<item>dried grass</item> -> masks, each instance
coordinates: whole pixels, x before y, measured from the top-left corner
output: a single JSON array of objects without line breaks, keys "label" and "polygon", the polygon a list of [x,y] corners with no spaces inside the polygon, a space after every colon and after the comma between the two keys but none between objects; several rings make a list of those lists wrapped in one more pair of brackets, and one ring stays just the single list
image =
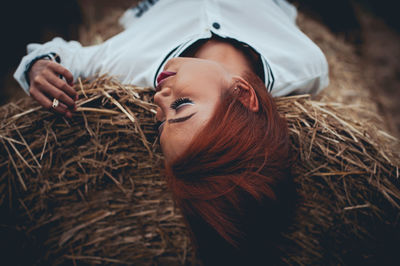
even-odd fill
[{"label": "dried grass", "polygon": [[[327,103],[311,100],[305,96],[279,98],[278,103],[280,111],[286,114],[290,128],[293,147],[298,156],[294,169],[296,186],[301,199],[296,212],[295,221],[285,235],[287,241],[281,246],[285,255],[282,259],[285,263],[307,265],[321,264],[338,265],[357,263],[369,263],[373,264],[397,257],[396,252],[388,247],[400,241],[400,226],[398,222],[400,211],[400,192],[398,140],[377,128],[380,119],[375,114],[361,108],[338,103]],[[362,121],[355,119],[360,113],[370,119]]]},{"label": "dried grass", "polygon": [[[2,119],[0,129],[1,149],[0,182],[0,205],[18,214],[18,224],[30,234],[47,233],[43,259],[56,264],[68,261],[98,263],[155,264],[196,264],[195,256],[179,212],[174,209],[170,194],[160,173],[162,158],[156,140],[156,132],[153,127],[155,106],[151,102],[153,91],[149,89],[122,85],[108,77],[101,77],[91,82],[75,85],[80,96],[77,114],[73,119],[67,120],[40,108],[29,98],[1,107]],[[327,103],[311,100],[308,95],[277,98],[279,110],[288,120],[294,149],[298,158],[294,169],[299,192],[302,199],[297,210],[295,222],[286,234],[286,242],[282,248],[287,256],[282,259],[288,263],[300,262],[305,264],[321,262],[328,249],[335,262],[341,262],[344,245],[349,241],[368,241],[376,236],[370,230],[381,223],[398,230],[396,219],[400,209],[399,158],[392,146],[397,140],[373,126],[379,118],[373,113],[368,113],[369,121],[353,121],[352,114],[368,111],[340,103]],[[334,237],[328,245],[322,245],[327,236]],[[337,241],[343,241],[342,246],[335,248]],[[363,222],[358,220],[357,216],[363,216]],[[372,219],[374,224],[366,222]],[[368,249],[361,252],[372,252]]]},{"label": "dried grass", "polygon": [[[159,151],[154,128],[154,106],[151,102],[153,90],[127,85],[123,85],[108,77],[101,77],[89,82],[77,82],[76,89],[80,95],[77,115],[69,121],[40,108],[29,97],[0,107],[0,216],[9,218],[17,230],[27,235],[29,240],[41,247],[33,262],[57,264],[75,264],[198,265],[184,224],[178,211],[174,208],[170,194],[161,175],[162,156]],[[277,102],[280,112],[286,116],[290,129],[293,149],[297,157],[294,172],[300,198],[293,223],[284,234],[284,241],[278,244],[283,252],[281,260],[287,264],[357,264],[361,262],[373,264],[388,262],[397,255],[396,245],[400,239],[399,210],[400,200],[398,140],[385,133],[384,123],[376,114],[376,107],[368,92],[362,69],[352,47],[337,39],[322,26],[300,14],[299,22],[303,29],[321,48],[327,56],[330,67],[331,86],[313,100],[308,95],[278,98]]]},{"label": "dried grass", "polygon": [[186,231],[179,215],[174,208],[160,171],[161,156],[156,145],[156,132],[153,128],[155,107],[151,102],[153,91],[133,86],[124,86],[106,77],[101,77],[91,83],[76,86],[80,95],[77,112],[73,119],[66,120],[38,107],[29,98],[2,107],[2,122],[0,128],[1,150],[0,183],[1,193],[0,206],[7,206],[15,212],[23,215],[21,222],[26,230],[33,234],[39,230],[48,234],[45,245],[47,250],[44,255],[45,259],[57,264],[67,260],[84,261],[94,263],[137,263],[144,264],[156,261],[168,261],[178,264],[192,260],[193,255]]}]

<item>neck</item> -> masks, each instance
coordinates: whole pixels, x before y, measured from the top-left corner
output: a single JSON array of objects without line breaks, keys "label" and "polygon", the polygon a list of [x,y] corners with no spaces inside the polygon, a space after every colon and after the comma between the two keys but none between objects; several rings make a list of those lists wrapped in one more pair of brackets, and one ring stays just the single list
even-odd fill
[{"label": "neck", "polygon": [[242,51],[230,43],[229,42],[216,39],[210,39],[199,47],[193,54],[193,57],[215,61],[221,64],[229,71],[233,74],[241,76],[245,71],[254,71],[254,67],[253,67],[251,62]]}]

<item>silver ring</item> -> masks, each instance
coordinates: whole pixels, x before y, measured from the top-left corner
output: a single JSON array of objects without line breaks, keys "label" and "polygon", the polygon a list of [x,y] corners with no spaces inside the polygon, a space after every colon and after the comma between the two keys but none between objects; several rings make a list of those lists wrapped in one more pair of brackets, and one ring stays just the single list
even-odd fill
[{"label": "silver ring", "polygon": [[58,107],[59,103],[59,100],[55,98],[54,98],[52,103],[52,107],[54,108]]}]

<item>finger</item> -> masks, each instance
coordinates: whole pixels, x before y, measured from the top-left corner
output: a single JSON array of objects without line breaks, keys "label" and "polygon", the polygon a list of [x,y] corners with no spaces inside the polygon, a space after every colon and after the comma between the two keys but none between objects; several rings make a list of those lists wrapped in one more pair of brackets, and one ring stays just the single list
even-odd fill
[{"label": "finger", "polygon": [[72,114],[65,104],[61,103],[59,103],[59,105],[55,107],[52,106],[52,109],[56,112],[60,114],[62,114],[69,118],[72,118]]},{"label": "finger", "polygon": [[76,91],[63,80],[59,78],[55,75],[48,75],[48,82],[57,88],[62,90],[63,91],[74,100],[76,99],[77,93]]},{"label": "finger", "polygon": [[51,100],[41,92],[37,90],[33,90],[31,94],[32,97],[42,106],[48,110],[53,110],[58,113],[64,115],[66,115],[67,111],[67,106],[61,103],[57,107],[53,108],[52,106],[53,104]]},{"label": "finger", "polygon": [[49,65],[50,69],[51,69],[58,74],[63,76],[66,80],[68,84],[73,84],[73,77],[72,73],[60,64],[55,62],[51,62]]},{"label": "finger", "polygon": [[51,107],[51,103],[49,99],[42,93],[39,90],[32,88],[30,90],[30,96],[36,100],[40,105],[46,109],[50,109]]},{"label": "finger", "polygon": [[64,103],[67,107],[71,109],[75,109],[76,107],[74,100],[63,92],[63,91],[57,88],[51,84],[46,80],[42,81],[41,91],[47,95],[54,98],[58,99],[60,102]]}]

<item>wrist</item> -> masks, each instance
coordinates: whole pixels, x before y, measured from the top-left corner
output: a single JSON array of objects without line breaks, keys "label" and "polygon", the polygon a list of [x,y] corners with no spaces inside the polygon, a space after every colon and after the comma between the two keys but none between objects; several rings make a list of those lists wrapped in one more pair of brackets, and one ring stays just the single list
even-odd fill
[{"label": "wrist", "polygon": [[26,65],[24,73],[25,78],[28,85],[29,87],[30,83],[30,72],[33,66],[37,61],[42,60],[47,60],[54,61],[58,63],[60,63],[60,58],[57,54],[52,52],[53,53],[50,53],[38,56],[33,59]]}]

